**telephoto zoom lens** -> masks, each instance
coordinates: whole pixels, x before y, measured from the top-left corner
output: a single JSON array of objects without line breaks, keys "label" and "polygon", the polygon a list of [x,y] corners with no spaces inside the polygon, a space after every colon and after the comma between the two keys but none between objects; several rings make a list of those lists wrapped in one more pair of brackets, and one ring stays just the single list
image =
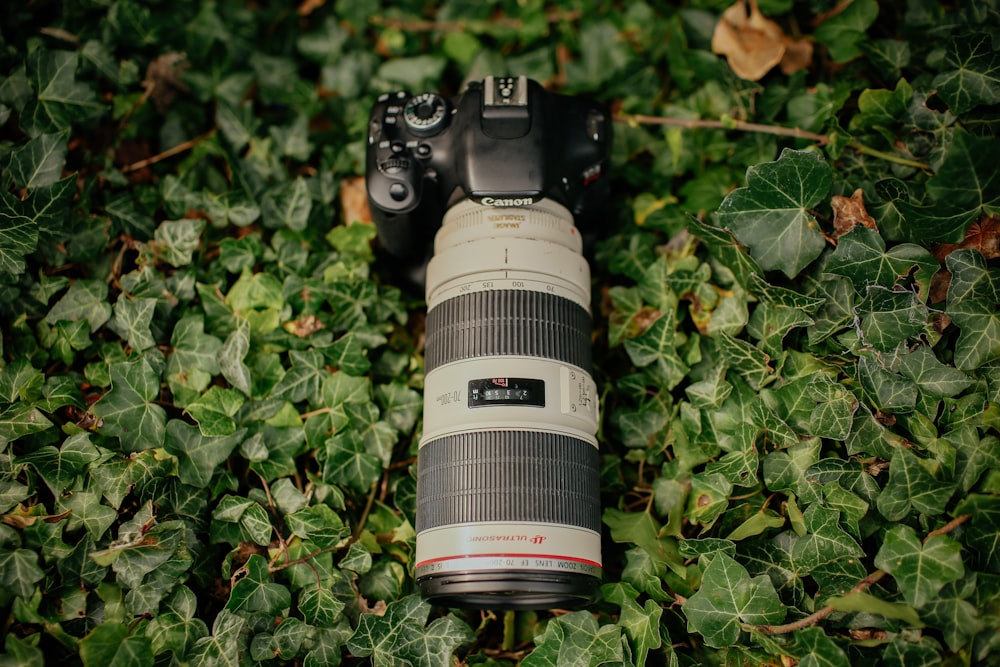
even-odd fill
[{"label": "telephoto zoom lens", "polygon": [[601,577],[598,429],[598,396],[591,374],[590,272],[571,212],[549,199],[536,202],[484,197],[480,201],[466,200],[449,209],[435,238],[434,255],[427,268],[424,427],[418,458],[416,577],[423,596],[444,606],[497,609],[546,609],[578,606],[593,598]]}]

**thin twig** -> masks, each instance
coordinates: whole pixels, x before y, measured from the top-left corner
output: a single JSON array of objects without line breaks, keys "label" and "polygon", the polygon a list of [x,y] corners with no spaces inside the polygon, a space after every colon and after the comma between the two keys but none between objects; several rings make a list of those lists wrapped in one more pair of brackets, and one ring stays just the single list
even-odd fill
[{"label": "thin twig", "polygon": [[[826,606],[816,612],[797,621],[781,625],[743,625],[744,629],[750,631],[756,630],[774,635],[791,633],[816,624],[830,615],[836,610],[834,606]],[[948,534],[970,518],[971,514],[958,516],[941,527],[928,533],[921,542],[925,543],[933,537]],[[887,575],[885,571],[877,569],[859,582],[849,591],[848,595],[864,591]]]},{"label": "thin twig", "polygon": [[379,482],[377,481],[372,484],[370,492],[367,498],[366,504],[358,524],[352,534],[352,540],[355,541],[359,539],[372,508],[379,486]]},{"label": "thin twig", "polygon": [[964,514],[956,517],[941,527],[932,531],[923,539],[923,544],[933,537],[941,535],[945,535],[951,532],[960,525],[972,517],[972,514]]},{"label": "thin twig", "polygon": [[[410,33],[419,32],[465,32],[472,26],[478,24],[516,29],[523,28],[524,24],[523,20],[504,16],[493,17],[487,21],[456,21],[408,20],[382,17],[377,15],[370,18],[370,23],[378,27],[395,29]],[[548,23],[553,24],[565,21],[576,21],[582,16],[582,12],[578,10],[570,11],[554,11],[549,13],[546,18]]]},{"label": "thin twig", "polygon": [[121,172],[127,173],[148,167],[163,160],[189,150],[205,139],[211,136],[216,132],[214,128],[207,132],[184,142],[153,156],[122,167]]},{"label": "thin twig", "polygon": [[[744,626],[744,629],[762,631],[768,634],[786,634],[797,631],[816,624],[830,615],[836,610],[834,606],[827,606],[812,614],[797,621],[781,625]],[[876,570],[863,579],[849,591],[849,594],[863,591],[884,577],[887,573],[882,570]]]},{"label": "thin twig", "polygon": [[[717,120],[675,118],[634,114],[618,114],[614,120],[632,125],[659,125],[679,127],[686,129],[718,129],[760,133],[809,140],[821,146],[827,145],[830,141],[829,136],[795,128],[746,122],[737,119]],[[875,149],[852,139],[845,145],[859,153],[898,164],[926,171],[930,171],[930,166],[925,163]]]},{"label": "thin twig", "polygon": [[309,561],[324,553],[331,552],[337,550],[340,546],[330,546],[319,549],[304,556],[291,560],[287,560],[280,564],[273,564],[269,565],[269,572],[273,573],[295,565],[303,564],[310,565]]},{"label": "thin twig", "polygon": [[712,129],[735,130],[769,134],[810,140],[824,146],[830,141],[828,136],[796,128],[752,123],[735,119],[730,119],[725,121],[698,119],[675,118],[634,114],[618,114],[614,120],[633,125],[661,125],[674,126],[689,129]]}]

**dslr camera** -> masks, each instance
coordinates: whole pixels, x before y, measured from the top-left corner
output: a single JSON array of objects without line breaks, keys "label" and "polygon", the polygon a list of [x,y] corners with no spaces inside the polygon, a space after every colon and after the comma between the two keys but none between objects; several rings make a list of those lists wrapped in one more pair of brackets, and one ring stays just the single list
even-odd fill
[{"label": "dslr camera", "polygon": [[382,245],[403,264],[420,267],[427,303],[423,428],[418,457],[415,575],[421,594],[444,606],[498,609],[537,609],[576,606],[591,599],[600,583],[601,559],[597,389],[591,373],[591,298],[589,266],[582,251],[586,240],[595,237],[608,198],[611,121],[606,109],[581,98],[551,93],[526,77],[486,77],[455,97],[399,92],[382,95],[372,109],[369,123],[366,174],[369,202]]}]

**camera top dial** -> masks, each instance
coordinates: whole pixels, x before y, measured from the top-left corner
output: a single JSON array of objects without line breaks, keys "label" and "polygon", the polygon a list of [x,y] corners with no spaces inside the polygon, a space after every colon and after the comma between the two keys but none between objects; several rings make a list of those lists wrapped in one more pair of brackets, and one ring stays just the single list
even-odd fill
[{"label": "camera top dial", "polygon": [[437,133],[443,127],[447,108],[445,100],[438,95],[431,93],[424,93],[410,99],[405,106],[403,114],[404,121],[412,132],[420,136],[428,136]]}]

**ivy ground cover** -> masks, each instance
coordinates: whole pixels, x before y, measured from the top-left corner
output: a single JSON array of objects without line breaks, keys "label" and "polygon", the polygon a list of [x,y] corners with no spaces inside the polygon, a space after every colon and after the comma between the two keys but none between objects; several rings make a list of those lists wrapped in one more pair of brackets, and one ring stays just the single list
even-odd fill
[{"label": "ivy ground cover", "polygon": [[[554,665],[1000,665],[1000,139],[1000,16],[996,2],[782,0],[594,3],[516,0],[381,3],[373,0],[238,1],[36,0],[0,5],[0,603],[3,665]],[[412,577],[415,454],[421,426],[423,313],[420,293],[393,271],[359,202],[368,110],[379,93],[392,90],[457,92],[463,82],[490,74],[526,74],[561,92],[597,96],[615,111],[614,193],[604,235],[593,255],[595,374],[600,387],[605,576],[599,599],[585,609],[496,614],[434,608],[417,597]]]}]

